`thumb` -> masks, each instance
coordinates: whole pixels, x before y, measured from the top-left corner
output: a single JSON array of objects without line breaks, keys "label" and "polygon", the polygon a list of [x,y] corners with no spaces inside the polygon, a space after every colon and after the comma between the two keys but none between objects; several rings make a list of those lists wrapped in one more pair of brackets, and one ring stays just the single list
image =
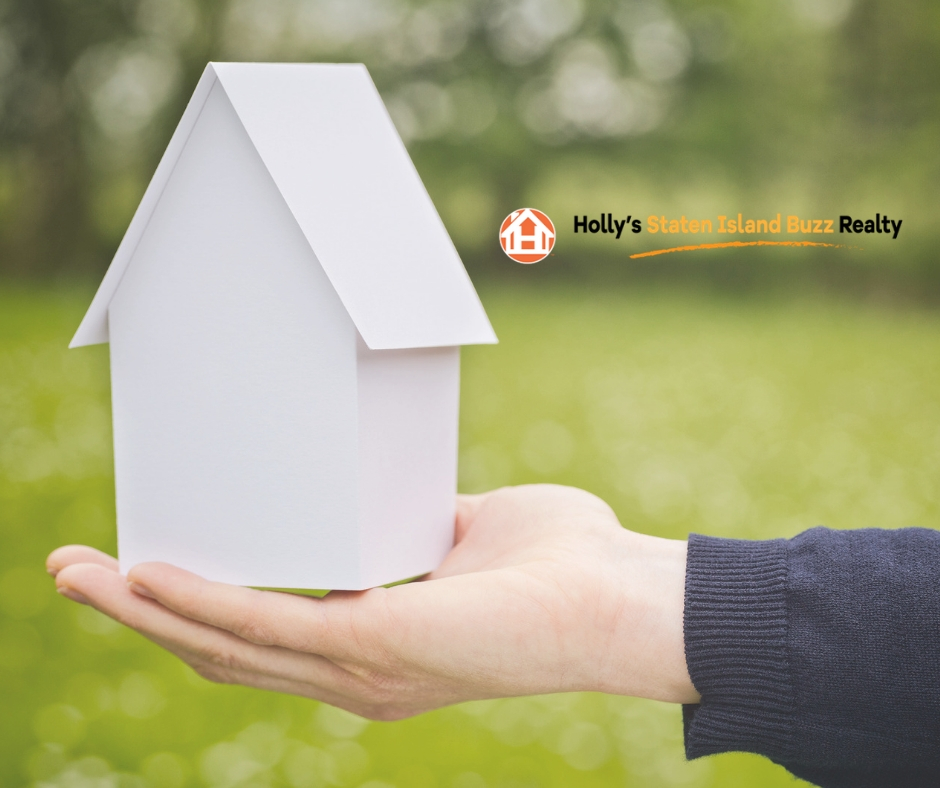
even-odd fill
[{"label": "thumb", "polygon": [[466,535],[478,513],[489,497],[490,493],[483,493],[470,495],[466,494],[457,494],[457,500],[455,530],[455,544],[459,544]]}]

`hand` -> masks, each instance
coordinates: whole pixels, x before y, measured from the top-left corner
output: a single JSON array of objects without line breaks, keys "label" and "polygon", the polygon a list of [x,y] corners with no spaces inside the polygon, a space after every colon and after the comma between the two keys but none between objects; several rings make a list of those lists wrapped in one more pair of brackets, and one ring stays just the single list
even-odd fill
[{"label": "hand", "polygon": [[333,592],[321,599],[210,582],[167,564],[145,562],[122,577],[113,558],[87,547],[67,546],[52,552],[47,563],[61,594],[99,609],[177,655],[208,679],[312,697],[374,719],[397,719],[464,700],[531,694],[588,690],[691,703],[700,699],[688,675],[684,656],[683,611],[686,543],[626,532],[606,503],[581,489],[536,484],[459,498],[454,547],[440,567],[420,582],[359,592]]}]

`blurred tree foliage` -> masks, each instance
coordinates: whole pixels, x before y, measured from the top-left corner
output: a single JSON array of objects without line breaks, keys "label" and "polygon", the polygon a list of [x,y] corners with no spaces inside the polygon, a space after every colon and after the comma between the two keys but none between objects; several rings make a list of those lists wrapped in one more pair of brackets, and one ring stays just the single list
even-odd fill
[{"label": "blurred tree foliage", "polygon": [[[612,211],[637,215],[798,214],[805,217],[888,214],[905,220],[899,241],[872,243],[865,254],[802,258],[811,267],[841,266],[854,276],[871,274],[935,286],[940,274],[933,247],[940,238],[936,211],[940,175],[940,5],[930,0],[461,0],[428,3],[403,0],[0,0],[0,274],[31,277],[98,276],[106,266],[207,60],[352,60],[366,62],[464,259],[480,273],[508,270],[499,258],[495,229],[503,215],[525,203],[535,203],[566,227],[572,214]],[[624,266],[626,254],[609,239],[568,235],[559,246],[556,269],[578,272]],[[720,266],[730,255],[696,259],[696,267]]]}]

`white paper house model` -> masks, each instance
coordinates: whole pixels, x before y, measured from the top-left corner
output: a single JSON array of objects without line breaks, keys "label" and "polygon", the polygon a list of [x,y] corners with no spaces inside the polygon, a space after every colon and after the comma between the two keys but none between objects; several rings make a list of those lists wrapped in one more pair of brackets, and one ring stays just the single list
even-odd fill
[{"label": "white paper house model", "polygon": [[434,569],[452,545],[455,504],[460,345],[497,341],[480,301],[364,66],[356,65],[226,63],[208,65],[71,346],[110,342],[119,556],[122,572],[142,561],[166,561],[213,579],[243,585],[285,588],[362,589],[415,576]]}]

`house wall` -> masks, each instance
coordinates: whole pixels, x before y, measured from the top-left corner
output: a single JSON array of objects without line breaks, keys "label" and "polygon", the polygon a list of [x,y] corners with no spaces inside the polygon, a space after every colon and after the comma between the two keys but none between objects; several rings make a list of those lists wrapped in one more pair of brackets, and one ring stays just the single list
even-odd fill
[{"label": "house wall", "polygon": [[109,308],[119,546],[122,572],[143,560],[165,560],[218,580],[246,585],[309,588],[344,588],[358,584],[357,439],[356,330],[219,85],[215,84]]},{"label": "house wall", "polygon": [[459,347],[400,350],[369,350],[361,340],[358,346],[359,387],[360,520],[363,543],[362,572],[365,587],[389,583],[426,573],[436,568],[453,545],[456,490],[459,392]]}]

